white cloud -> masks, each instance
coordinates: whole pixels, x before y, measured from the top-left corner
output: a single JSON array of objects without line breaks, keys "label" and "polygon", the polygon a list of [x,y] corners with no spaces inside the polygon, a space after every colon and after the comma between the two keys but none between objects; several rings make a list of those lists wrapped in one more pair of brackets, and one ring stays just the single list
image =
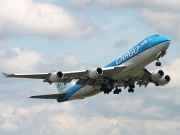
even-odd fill
[{"label": "white cloud", "polygon": [[180,34],[180,25],[179,27],[180,19],[180,11],[178,12],[170,13],[172,12],[162,12],[147,10],[143,10],[140,14],[140,18],[144,21],[146,22],[151,26],[157,31],[159,32],[157,33],[161,33],[165,35],[169,35],[179,40]]},{"label": "white cloud", "polygon": [[180,76],[180,71],[179,67],[180,63],[180,58],[177,58],[175,59],[168,65],[164,67],[163,66],[163,71],[164,69],[165,73],[171,76],[171,81],[169,85],[173,87],[180,87],[180,82],[179,84]]},{"label": "white cloud", "polygon": [[[0,82],[0,89],[1,93],[0,98],[0,134],[21,134],[25,135],[48,134],[77,134],[79,135],[88,133],[94,135],[105,134],[110,134],[114,135],[119,134],[158,134],[156,133],[165,135],[172,134],[178,134],[180,125],[179,106],[179,97],[180,93],[178,93],[180,86],[178,82],[180,75],[178,75],[179,71],[178,66],[180,62],[180,59],[175,59],[167,66],[163,67],[164,72],[170,75],[172,79],[168,85],[161,87],[150,86],[145,90],[136,88],[135,93],[130,95],[125,89],[120,95],[104,95],[102,94],[79,101],[73,101],[59,104],[54,100],[38,100],[28,99],[28,96],[37,94],[45,94],[57,92],[55,86],[50,87],[42,82],[25,82],[21,83],[12,81],[4,83]],[[52,66],[64,70],[71,70],[90,67],[94,65],[88,64],[80,63],[75,54],[68,53],[62,58],[58,58],[47,56],[32,50],[23,50],[19,48],[7,48],[1,44],[0,49],[0,64],[0,70],[15,72],[29,72],[50,71]],[[12,66],[9,66],[12,61]]]},{"label": "white cloud", "polygon": [[[70,103],[54,104],[50,104],[46,103],[41,105],[35,106],[37,105],[27,107],[17,108],[4,104],[0,103],[0,109],[2,113],[2,117],[6,120],[0,124],[0,133],[9,134],[29,134],[34,135],[38,134],[40,135],[45,134],[49,135],[50,134],[62,134],[66,135],[71,134],[75,134],[82,135],[88,133],[94,135],[102,134],[106,135],[113,134],[111,135],[122,134],[145,134],[149,135],[158,133],[159,134],[167,135],[172,134],[178,134],[180,125],[179,118],[175,120],[165,120],[161,121],[157,120],[144,120],[129,116],[112,116],[110,113],[107,118],[102,114],[95,114],[86,116],[86,110],[84,114],[80,114],[78,110],[82,108],[82,106],[87,106],[88,105],[86,101],[80,101],[85,103],[83,105],[78,107],[74,104]],[[94,107],[93,111],[96,112],[97,107]],[[141,113],[141,110],[138,111]],[[87,109],[88,112],[88,108]]]},{"label": "white cloud", "polygon": [[116,41],[114,45],[112,46],[119,48],[125,47],[127,44],[128,46],[128,44],[127,40],[123,39],[119,39],[121,40]]},{"label": "white cloud", "polygon": [[90,68],[94,67],[93,64],[89,63],[80,63],[76,55],[72,53],[68,53],[62,58],[47,56],[32,50],[23,50],[19,48],[7,48],[3,45],[0,45],[0,63],[2,63],[4,64],[1,64],[0,69],[4,72],[17,72],[21,73],[26,72],[49,72],[55,68],[60,69],[58,70],[64,71],[77,70]]},{"label": "white cloud", "polygon": [[180,84],[179,82],[180,78],[180,71],[179,67],[180,63],[180,58],[176,58],[178,59],[174,59],[170,64],[170,65],[165,66],[163,69],[167,75],[169,75],[171,77],[171,81],[168,85],[168,86],[169,91],[173,91],[172,92],[170,95],[172,99],[175,104],[180,105],[180,90],[179,92]]},{"label": "white cloud", "polygon": [[25,50],[22,51],[22,50],[18,48],[14,48],[8,49],[2,46],[0,48],[1,48],[0,53],[0,58],[1,56],[0,62],[4,64],[1,65],[1,68],[6,69],[7,71],[15,69],[15,71],[19,70],[26,71],[30,71],[32,72],[35,67],[40,61],[42,57],[42,55],[37,53],[38,52],[33,51]]},{"label": "white cloud", "polygon": [[[150,86],[147,88],[136,89],[134,94],[129,94],[126,89],[119,95],[104,95],[102,94],[79,101],[73,101],[59,104],[54,100],[38,100],[28,99],[29,95],[54,93],[57,92],[55,86],[50,87],[42,82],[35,82],[31,80],[28,82],[16,82],[3,78],[7,82],[1,81],[0,84],[0,134],[27,135],[34,135],[71,134],[77,135],[86,134],[98,135],[101,134],[107,135],[111,134],[114,135],[121,134],[134,135],[145,134],[149,135],[154,134],[161,134],[165,135],[174,134],[179,134],[180,130],[180,114],[179,116],[180,94],[179,89],[180,85],[178,82],[180,76],[180,72],[178,68],[180,64],[180,59],[175,59],[168,66],[162,67],[166,74],[171,75],[171,82],[163,87]],[[34,72],[47,72],[55,68],[57,68],[63,71],[71,70],[92,68],[96,66],[90,63],[80,63],[76,55],[68,52],[64,57],[60,58],[45,55],[32,50],[25,50],[18,48],[7,48],[0,44],[0,71],[15,73]],[[29,34],[35,33],[37,35],[44,35],[50,37],[54,36],[53,34],[49,35],[40,33],[35,32],[35,25],[32,30],[26,30],[23,24],[23,31],[13,30],[21,35],[24,33]],[[148,8],[147,12],[142,10],[145,14],[151,11]],[[126,1],[125,4],[130,4],[130,1]],[[152,27],[157,22],[152,22]],[[114,1],[118,6],[118,1]],[[165,23],[161,25],[165,28]],[[161,17],[158,14],[157,19]],[[9,34],[13,36],[13,32]],[[151,19],[146,21],[151,22]],[[170,28],[174,28],[171,25]]]},{"label": "white cloud", "polygon": [[180,7],[179,9],[180,1],[178,0],[173,1],[165,0],[160,0],[162,1],[154,0],[149,1],[139,0],[125,0],[127,1],[121,0],[114,0],[113,2],[110,0],[73,0],[73,5],[78,8],[82,8],[89,7],[96,5],[105,6],[103,7],[109,8],[112,10],[115,8],[127,8],[131,10],[132,12],[136,11],[134,12],[140,17],[138,18],[150,25],[155,30],[160,34],[161,34],[173,37],[175,39],[176,39],[180,40],[180,24],[179,26],[180,20]]},{"label": "white cloud", "polygon": [[38,3],[34,2],[31,0],[18,0],[14,1],[8,0],[5,1],[1,0],[0,3],[0,38],[16,37],[20,36],[29,35],[44,36],[50,38],[64,38],[79,37],[91,35],[96,32],[96,28],[95,27],[90,20],[86,19],[77,19],[65,9],[65,8],[48,3]]},{"label": "white cloud", "polygon": [[[175,11],[179,10],[178,4],[179,6],[180,2],[179,0],[176,0],[172,2],[168,0],[164,0],[160,1],[156,0],[149,1],[139,0],[125,0],[127,1],[119,0],[114,0],[113,2],[110,0],[73,0],[74,7],[75,6],[80,6],[81,8],[81,5],[88,6],[97,5],[101,5],[107,7],[120,7],[127,8],[125,7],[140,8],[146,8],[165,10],[167,11],[167,9],[170,10],[168,9]],[[169,8],[173,7],[173,9],[171,9]]]}]

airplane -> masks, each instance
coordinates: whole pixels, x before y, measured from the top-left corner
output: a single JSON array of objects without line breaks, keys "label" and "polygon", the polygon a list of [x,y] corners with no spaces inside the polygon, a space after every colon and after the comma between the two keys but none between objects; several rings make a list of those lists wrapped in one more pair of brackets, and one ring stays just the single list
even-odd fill
[{"label": "airplane", "polygon": [[[170,38],[163,36],[154,34],[150,36],[143,40],[126,53],[120,57],[116,59],[102,68],[99,67],[94,69],[65,72],[55,69],[48,73],[42,73],[20,74],[13,74],[1,73],[6,77],[24,78],[39,79],[44,79],[43,83],[44,82],[48,82],[50,84],[55,83],[56,86],[59,92],[58,94],[44,95],[40,95],[32,96],[29,98],[51,99],[55,99],[59,102],[63,102],[73,100],[83,99],[87,97],[93,96],[102,92],[104,92],[104,94],[108,94],[113,91],[114,94],[119,94],[122,90],[123,86],[125,90],[128,86],[128,92],[133,94],[135,85],[139,85],[139,87],[143,86],[147,87],[148,84],[151,83],[155,84],[157,86],[163,86],[170,82],[170,75],[165,75],[164,77],[164,73],[161,69],[153,72],[149,72],[145,67],[154,61],[157,61],[155,66],[161,66],[159,59],[165,55],[168,48],[170,44]],[[72,82],[75,84],[71,86],[68,85]],[[76,80],[76,82],[73,81]]]}]

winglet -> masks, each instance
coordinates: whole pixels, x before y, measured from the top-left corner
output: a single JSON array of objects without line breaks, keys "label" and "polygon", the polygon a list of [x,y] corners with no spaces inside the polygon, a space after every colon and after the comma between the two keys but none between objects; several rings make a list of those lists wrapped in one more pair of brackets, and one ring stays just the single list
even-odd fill
[{"label": "winglet", "polygon": [[3,72],[2,74],[6,77],[9,77],[11,75]]}]

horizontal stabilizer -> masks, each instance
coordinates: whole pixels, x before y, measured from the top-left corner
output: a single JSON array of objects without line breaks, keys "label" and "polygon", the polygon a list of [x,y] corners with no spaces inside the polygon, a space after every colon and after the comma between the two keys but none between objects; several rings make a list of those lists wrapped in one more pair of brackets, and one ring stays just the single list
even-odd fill
[{"label": "horizontal stabilizer", "polygon": [[33,98],[46,99],[56,99],[61,98],[65,96],[65,93],[61,94],[57,94],[47,95],[42,95],[32,96],[28,98]]},{"label": "horizontal stabilizer", "polygon": [[11,75],[6,73],[1,73],[6,77],[9,77]]}]

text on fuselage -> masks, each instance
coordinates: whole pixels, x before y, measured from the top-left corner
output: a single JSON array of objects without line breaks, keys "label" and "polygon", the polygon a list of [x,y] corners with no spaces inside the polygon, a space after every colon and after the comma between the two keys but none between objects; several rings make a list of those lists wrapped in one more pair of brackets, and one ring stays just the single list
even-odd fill
[{"label": "text on fuselage", "polygon": [[133,55],[137,54],[139,50],[139,46],[137,46],[135,47],[128,52],[124,55],[117,59],[116,62],[117,65],[121,64],[121,62],[125,61],[132,57]]}]

